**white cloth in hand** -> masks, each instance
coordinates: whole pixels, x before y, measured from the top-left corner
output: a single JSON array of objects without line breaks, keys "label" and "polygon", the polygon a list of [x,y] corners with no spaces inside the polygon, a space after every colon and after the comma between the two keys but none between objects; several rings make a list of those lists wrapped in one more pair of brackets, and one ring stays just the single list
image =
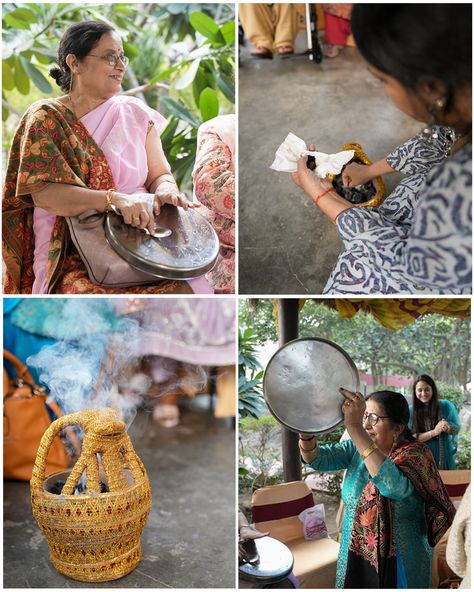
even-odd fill
[{"label": "white cloth in hand", "polygon": [[270,168],[274,170],[289,173],[297,171],[297,160],[303,156],[310,155],[315,157],[316,165],[315,173],[321,178],[325,178],[329,174],[339,174],[344,166],[353,158],[354,154],[353,150],[344,151],[333,154],[328,154],[316,151],[310,151],[306,149],[306,142],[292,133],[289,133],[276,152],[275,159]]}]

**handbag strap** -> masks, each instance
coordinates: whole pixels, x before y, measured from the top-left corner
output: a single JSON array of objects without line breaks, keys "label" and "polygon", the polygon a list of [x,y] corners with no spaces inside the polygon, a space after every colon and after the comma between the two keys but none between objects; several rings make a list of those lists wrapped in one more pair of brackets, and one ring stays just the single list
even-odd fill
[{"label": "handbag strap", "polygon": [[[19,386],[23,384],[30,386],[33,394],[44,394],[45,390],[43,387],[36,385],[34,380],[27,366],[8,350],[4,349],[3,352],[3,358],[12,364],[17,374]],[[12,393],[4,393],[4,398],[10,395]]]}]

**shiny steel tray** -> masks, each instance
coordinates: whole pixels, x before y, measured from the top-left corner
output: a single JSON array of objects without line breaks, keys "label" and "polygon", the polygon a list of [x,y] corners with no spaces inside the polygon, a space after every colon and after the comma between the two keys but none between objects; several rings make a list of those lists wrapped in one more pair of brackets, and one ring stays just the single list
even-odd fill
[{"label": "shiny steel tray", "polygon": [[337,344],[321,338],[301,338],[287,343],[274,354],[266,367],[263,384],[265,400],[270,411],[279,422],[292,431],[321,434],[331,431],[343,421],[342,405],[345,400],[339,391],[340,386],[352,391],[359,391],[359,378],[356,366],[347,353]]},{"label": "shiny steel tray", "polygon": [[171,231],[170,235],[160,238],[152,237],[144,232],[124,223],[122,217],[112,212],[108,213],[105,222],[105,234],[110,245],[131,265],[141,271],[152,275],[158,278],[182,280],[191,279],[203,275],[214,266],[219,252],[219,242],[215,231],[209,222],[194,209],[185,210],[165,204],[161,209],[160,215],[156,219],[157,226]]}]

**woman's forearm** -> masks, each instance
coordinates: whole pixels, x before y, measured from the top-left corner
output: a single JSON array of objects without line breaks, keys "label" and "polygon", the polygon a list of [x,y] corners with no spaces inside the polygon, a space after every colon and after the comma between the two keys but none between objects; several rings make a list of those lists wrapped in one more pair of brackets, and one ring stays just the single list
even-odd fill
[{"label": "woman's forearm", "polygon": [[381,176],[395,172],[395,170],[388,163],[386,159],[381,160],[376,162],[369,165],[370,173],[372,179],[378,176]]},{"label": "woman's forearm", "polygon": [[328,218],[334,223],[338,215],[344,211],[354,206],[344,198],[338,195],[336,191],[332,189],[326,193],[324,188],[323,190],[317,192],[315,191],[310,194],[310,196],[313,201]]},{"label": "woman's forearm", "polygon": [[106,190],[97,190],[65,184],[53,183],[47,185],[45,188],[32,194],[33,201],[36,206],[45,210],[49,213],[58,216],[76,216],[88,210],[96,210],[102,213],[106,208]]},{"label": "woman's forearm", "polygon": [[[373,445],[373,441],[364,429],[358,425],[352,426],[345,426],[348,432],[361,457],[365,451]],[[365,464],[370,475],[375,476],[386,458],[386,456],[379,448],[375,448],[375,450],[368,455],[364,460]]]},{"label": "woman's forearm", "polygon": [[435,431],[436,430],[430,430],[430,431],[422,433],[417,434],[416,437],[420,442],[426,442],[434,438],[438,435]]}]

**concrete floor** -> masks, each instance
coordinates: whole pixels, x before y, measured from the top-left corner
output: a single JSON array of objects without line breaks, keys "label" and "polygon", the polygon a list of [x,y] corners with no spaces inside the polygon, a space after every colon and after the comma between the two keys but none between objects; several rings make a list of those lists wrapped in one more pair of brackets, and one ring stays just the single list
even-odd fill
[{"label": "concrete floor", "polygon": [[28,484],[21,482],[4,482],[4,588],[235,588],[235,444],[234,431],[225,420],[215,419],[210,411],[203,407],[206,397],[199,397],[184,410],[181,425],[171,429],[159,428],[144,414],[139,414],[132,426],[130,434],[136,450],[147,468],[152,488],[153,503],[147,526],[142,535],[143,559],[130,575],[116,581],[93,585],[72,580],[58,573],[49,562],[48,546],[31,513]]},{"label": "concrete floor", "polygon": [[[335,227],[301,190],[292,183],[290,175],[269,169],[277,149],[290,131],[324,152],[338,152],[346,142],[357,141],[373,161],[383,158],[395,147],[419,131],[421,125],[399,112],[385,95],[382,85],[367,70],[365,63],[354,48],[347,48],[335,59],[327,59],[318,65],[303,57],[288,59],[259,60],[249,57],[250,47],[240,49],[239,90],[239,289],[241,294],[320,294],[342,247]],[[304,33],[300,32],[297,39],[297,51],[306,50]],[[394,188],[399,174],[386,178],[388,189]]]}]

